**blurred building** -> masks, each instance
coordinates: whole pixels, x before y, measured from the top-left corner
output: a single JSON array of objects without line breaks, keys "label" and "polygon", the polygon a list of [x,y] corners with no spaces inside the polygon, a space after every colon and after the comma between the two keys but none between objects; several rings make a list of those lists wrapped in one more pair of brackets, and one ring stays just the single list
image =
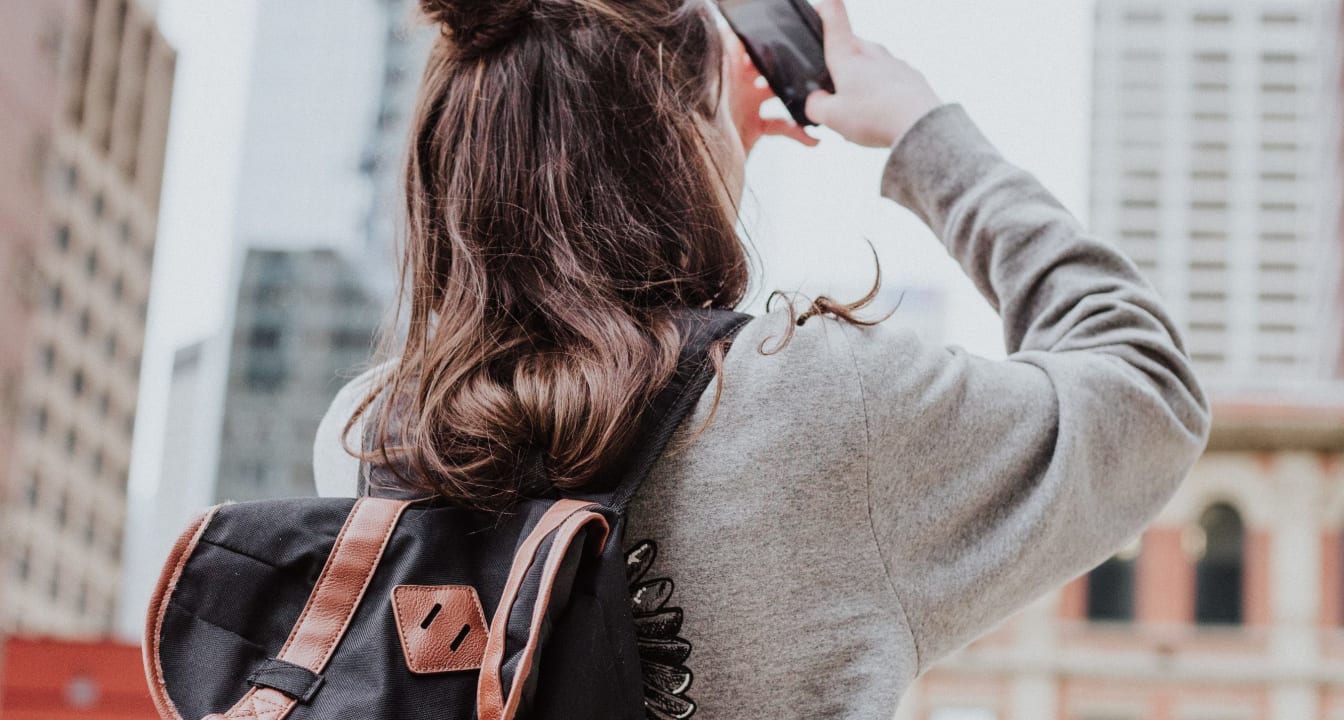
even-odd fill
[{"label": "blurred building", "polygon": [[137,519],[119,625],[127,635],[136,633],[160,564],[181,528],[196,511],[216,502],[314,493],[310,455],[317,425],[335,393],[370,358],[375,329],[384,308],[374,289],[391,286],[392,267],[370,257],[370,220],[376,197],[367,159],[371,139],[384,127],[390,144],[396,118],[380,120],[390,109],[398,80],[388,75],[397,46],[389,4],[381,0],[288,0],[257,4],[239,169],[234,225],[235,249],[229,272],[233,293],[222,330],[177,354],[169,400],[169,421],[157,493],[139,500],[132,511]]},{"label": "blurred building", "polygon": [[158,717],[147,687],[139,646],[113,642],[79,643],[42,639],[15,639],[0,641],[0,720],[153,720]]},{"label": "blurred building", "polygon": [[371,357],[372,337],[382,314],[361,284],[356,267],[331,250],[290,251],[253,249],[246,258],[233,330],[215,495],[215,502],[309,495],[315,494],[312,459],[315,431],[337,390]]},{"label": "blurred building", "polygon": [[1344,230],[1341,224],[1344,106],[1344,13],[1334,0],[1100,0],[1097,17],[1093,214],[1099,236],[1117,238],[1174,308],[1215,404],[1215,426],[1208,451],[1152,527],[1121,553],[927,673],[902,708],[900,717],[937,720],[1057,719],[1080,720],[1338,720],[1344,717],[1344,406],[1339,392]]},{"label": "blurred building", "polygon": [[1263,397],[1316,393],[1321,382],[1340,379],[1338,336],[1344,317],[1338,295],[1341,256],[1334,210],[1339,206],[1337,27],[1334,0],[1238,0],[1157,2],[1102,0],[1097,9],[1092,218],[1098,235],[1116,239],[1165,295],[1186,335],[1191,353],[1210,385],[1224,394]]},{"label": "blurred building", "polygon": [[4,153],[18,152],[22,158],[6,158],[3,221],[20,241],[6,250],[22,275],[17,312],[10,316],[11,287],[0,315],[7,324],[19,319],[0,354],[11,383],[19,379],[3,416],[20,418],[0,459],[7,489],[0,513],[0,629],[68,636],[104,633],[112,626],[118,589],[127,482],[172,86],[176,56],[156,27],[154,16],[136,0],[41,1],[4,4],[0,11],[3,92],[19,96],[5,101],[0,115],[19,114],[17,135],[29,143],[4,143]]},{"label": "blurred building", "polygon": [[384,21],[381,82],[376,119],[367,142],[362,168],[369,178],[372,187],[373,199],[368,216],[363,281],[378,300],[386,304],[394,298],[398,261],[396,251],[405,205],[403,175],[412,116],[429,51],[439,30],[420,17],[415,0],[380,0]]}]

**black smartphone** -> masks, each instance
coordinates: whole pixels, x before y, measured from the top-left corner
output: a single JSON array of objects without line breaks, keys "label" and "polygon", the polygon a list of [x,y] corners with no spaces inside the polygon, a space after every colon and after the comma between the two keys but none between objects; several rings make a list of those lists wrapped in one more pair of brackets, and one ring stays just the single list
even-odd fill
[{"label": "black smartphone", "polygon": [[822,21],[808,0],[718,0],[719,8],[735,34],[741,39],[749,55],[776,95],[781,99],[796,122],[804,126],[817,124],[808,119],[805,113],[806,97],[820,88],[834,93],[834,87],[824,59]]}]

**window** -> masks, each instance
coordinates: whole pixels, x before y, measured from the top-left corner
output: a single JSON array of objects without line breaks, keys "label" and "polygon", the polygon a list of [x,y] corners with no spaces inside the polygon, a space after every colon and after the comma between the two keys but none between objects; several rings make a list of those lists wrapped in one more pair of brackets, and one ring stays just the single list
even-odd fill
[{"label": "window", "polygon": [[70,247],[71,233],[70,229],[68,225],[62,224],[57,227],[54,233],[54,240],[56,245],[62,252],[66,251]]},{"label": "window", "polygon": [[17,577],[20,581],[25,581],[31,576],[31,551],[29,546],[26,545],[22,547],[16,564],[15,573]]},{"label": "window", "polygon": [[27,506],[34,509],[38,504],[40,500],[40,492],[41,478],[36,472],[32,472],[29,477],[24,492],[24,500]]},{"label": "window", "polygon": [[280,345],[283,332],[281,328],[272,326],[256,326],[250,331],[249,345],[256,349],[261,349],[272,350],[278,348]]},{"label": "window", "polygon": [[1229,504],[1216,504],[1205,510],[1200,519],[1196,535],[1196,622],[1202,625],[1239,624],[1243,621],[1244,528],[1240,514]]},{"label": "window", "polygon": [[31,414],[31,426],[35,433],[39,435],[45,434],[49,423],[49,414],[46,406],[40,406]]},{"label": "window", "polygon": [[65,528],[69,520],[69,501],[68,494],[63,492],[59,498],[55,513],[56,522],[61,529]]},{"label": "window", "polygon": [[1087,616],[1090,621],[1101,622],[1131,622],[1135,619],[1136,566],[1141,547],[1138,540],[1090,572],[1087,583]]}]

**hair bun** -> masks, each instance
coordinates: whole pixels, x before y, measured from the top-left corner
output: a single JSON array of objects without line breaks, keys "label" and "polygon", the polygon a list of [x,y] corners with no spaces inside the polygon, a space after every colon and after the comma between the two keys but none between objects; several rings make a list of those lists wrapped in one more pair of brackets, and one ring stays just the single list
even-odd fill
[{"label": "hair bun", "polygon": [[459,48],[471,54],[481,54],[499,47],[515,38],[531,16],[533,0],[421,0],[422,10],[430,20],[441,25],[444,31]]}]

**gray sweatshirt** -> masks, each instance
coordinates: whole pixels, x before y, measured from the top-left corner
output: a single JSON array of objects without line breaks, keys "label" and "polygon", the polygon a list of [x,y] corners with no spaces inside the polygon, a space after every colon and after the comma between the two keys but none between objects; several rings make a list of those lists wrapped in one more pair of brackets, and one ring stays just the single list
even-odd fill
[{"label": "gray sweatshirt", "polygon": [[[915,212],[929,225],[1002,317],[1009,357],[997,362],[921,341],[912,333],[886,325],[865,328],[822,317],[809,319],[782,353],[763,355],[788,322],[782,308],[749,321],[726,357],[722,402],[708,431],[687,447],[684,435],[703,424],[713,398],[713,382],[631,507],[627,547],[648,539],[641,552],[657,551],[642,581],[685,615],[679,635],[691,648],[682,664],[694,674],[690,687],[671,687],[651,677],[650,700],[672,718],[694,707],[693,720],[816,718],[888,719],[917,675],[1037,598],[1091,568],[1133,538],[1171,496],[1205,446],[1210,419],[1208,406],[1163,303],[1127,257],[1085,233],[1078,223],[1031,175],[1006,162],[958,106],[949,104],[922,119],[891,153],[882,178],[881,193]],[[377,367],[342,389],[318,430],[314,463],[321,494],[352,495],[359,463],[340,449],[336,436]]]}]

